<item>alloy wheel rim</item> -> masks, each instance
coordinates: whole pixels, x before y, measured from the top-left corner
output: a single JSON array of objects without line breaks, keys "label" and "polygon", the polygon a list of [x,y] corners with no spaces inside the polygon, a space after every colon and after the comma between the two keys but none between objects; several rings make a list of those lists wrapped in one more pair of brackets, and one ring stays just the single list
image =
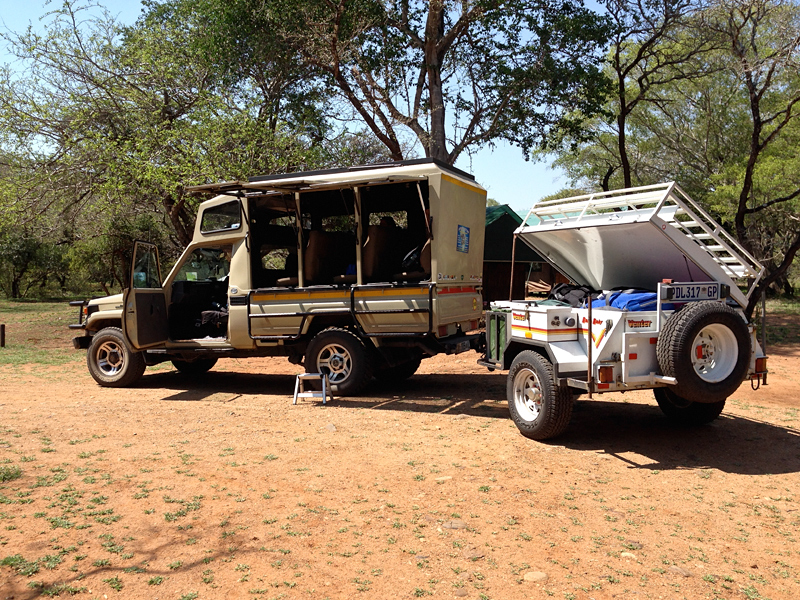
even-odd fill
[{"label": "alloy wheel rim", "polygon": [[105,341],[96,349],[96,358],[97,366],[104,375],[108,377],[112,377],[120,373],[124,367],[124,351],[118,343],[111,341]]},{"label": "alloy wheel rim", "polygon": [[327,375],[329,382],[333,384],[341,383],[347,379],[352,371],[352,357],[345,347],[339,344],[328,344],[322,348],[317,359],[317,366],[318,372]]},{"label": "alloy wheel rim", "polygon": [[533,370],[526,367],[519,370],[514,377],[513,388],[514,394],[513,398],[516,410],[519,416],[526,421],[531,422],[535,421],[541,414],[543,397],[541,387],[541,383],[537,375]]}]

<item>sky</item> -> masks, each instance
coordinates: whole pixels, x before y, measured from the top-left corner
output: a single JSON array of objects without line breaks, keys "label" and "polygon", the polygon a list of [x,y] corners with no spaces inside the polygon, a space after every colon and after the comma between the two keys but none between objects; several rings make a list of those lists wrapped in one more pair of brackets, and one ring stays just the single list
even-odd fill
[{"label": "sky", "polygon": [[[516,211],[524,216],[533,204],[541,198],[569,185],[562,171],[549,168],[548,161],[538,162],[526,161],[520,149],[501,142],[494,148],[484,148],[471,157],[462,154],[455,166],[473,174],[478,182],[487,189],[489,198],[493,198],[502,204],[508,204]],[[36,29],[41,27],[40,17],[61,5],[61,0],[46,2],[42,0],[0,0],[0,28],[5,32],[23,32],[30,24]],[[120,22],[127,24],[132,24],[141,13],[141,3],[136,0],[99,0]],[[0,48],[0,64],[12,63],[13,58],[6,53],[6,49],[4,45]]]}]

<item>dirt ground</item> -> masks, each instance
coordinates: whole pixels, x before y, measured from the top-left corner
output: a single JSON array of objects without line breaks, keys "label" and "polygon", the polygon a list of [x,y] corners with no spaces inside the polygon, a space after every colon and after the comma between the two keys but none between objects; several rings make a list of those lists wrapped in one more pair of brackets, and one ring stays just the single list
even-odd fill
[{"label": "dirt ground", "polygon": [[0,484],[0,599],[20,599],[59,594],[90,598],[191,598],[321,599],[442,597],[483,599],[800,598],[800,415],[800,349],[789,346],[771,349],[769,385],[756,392],[742,385],[719,420],[698,429],[681,429],[668,424],[648,392],[580,398],[567,434],[544,444],[521,437],[507,415],[504,373],[490,373],[475,364],[476,354],[430,359],[407,383],[390,389],[375,382],[364,398],[291,403],[296,367],[280,359],[228,360],[203,377],[186,377],[165,366],[149,370],[136,388],[116,390],[97,387],[80,359],[58,366],[0,364],[0,471],[8,479]]}]

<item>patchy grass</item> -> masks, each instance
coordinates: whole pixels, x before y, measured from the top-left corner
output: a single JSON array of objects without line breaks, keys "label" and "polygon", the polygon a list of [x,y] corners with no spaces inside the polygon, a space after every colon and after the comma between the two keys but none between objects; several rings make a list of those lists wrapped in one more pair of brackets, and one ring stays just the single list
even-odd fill
[{"label": "patchy grass", "polygon": [[0,482],[12,481],[21,477],[22,475],[22,470],[17,466],[0,466]]},{"label": "patchy grass", "polygon": [[25,302],[0,300],[0,323],[6,324],[6,346],[0,349],[0,364],[13,365],[34,364],[55,366],[84,360],[84,354],[74,350],[70,340],[78,334],[68,328],[69,323],[77,323],[77,308],[69,306],[67,301],[61,302]]},{"label": "patchy grass", "polygon": [[[768,300],[766,304],[767,326],[767,345],[776,344],[800,344],[800,300],[779,298]],[[759,304],[758,312],[754,314],[753,321],[756,325],[758,332],[758,339],[761,340],[761,333],[760,329],[761,323],[760,308]]]}]

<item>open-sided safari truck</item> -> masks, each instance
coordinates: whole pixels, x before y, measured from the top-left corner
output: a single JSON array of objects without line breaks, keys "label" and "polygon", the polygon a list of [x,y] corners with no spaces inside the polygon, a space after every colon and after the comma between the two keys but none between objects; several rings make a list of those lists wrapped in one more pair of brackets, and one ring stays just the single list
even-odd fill
[{"label": "open-sided safari truck", "polygon": [[508,369],[507,397],[512,418],[524,436],[542,440],[562,433],[568,425],[575,395],[653,388],[656,400],[666,416],[685,423],[702,424],[719,417],[727,398],[748,378],[756,385],[766,380],[766,358],[743,311],[764,268],[675,184],[671,183],[538,203],[515,233],[576,285],[573,304],[551,300],[494,302],[486,315],[486,353],[479,363],[493,369]]},{"label": "open-sided safari truck", "polygon": [[197,373],[209,370],[220,357],[285,356],[297,364],[304,360],[306,371],[326,373],[333,391],[341,395],[357,394],[375,374],[384,380],[410,377],[425,357],[440,353],[457,353],[477,347],[479,335],[467,333],[480,327],[482,305],[481,290],[486,193],[470,175],[431,159],[381,165],[266,177],[186,188],[192,193],[216,196],[200,205],[193,239],[165,280],[161,278],[155,246],[139,241],[135,245],[130,288],[120,295],[80,303],[83,317],[76,326],[85,333],[73,341],[76,348],[88,348],[88,368],[100,386],[129,386],[143,374],[146,366],[169,360],[182,372]]}]

